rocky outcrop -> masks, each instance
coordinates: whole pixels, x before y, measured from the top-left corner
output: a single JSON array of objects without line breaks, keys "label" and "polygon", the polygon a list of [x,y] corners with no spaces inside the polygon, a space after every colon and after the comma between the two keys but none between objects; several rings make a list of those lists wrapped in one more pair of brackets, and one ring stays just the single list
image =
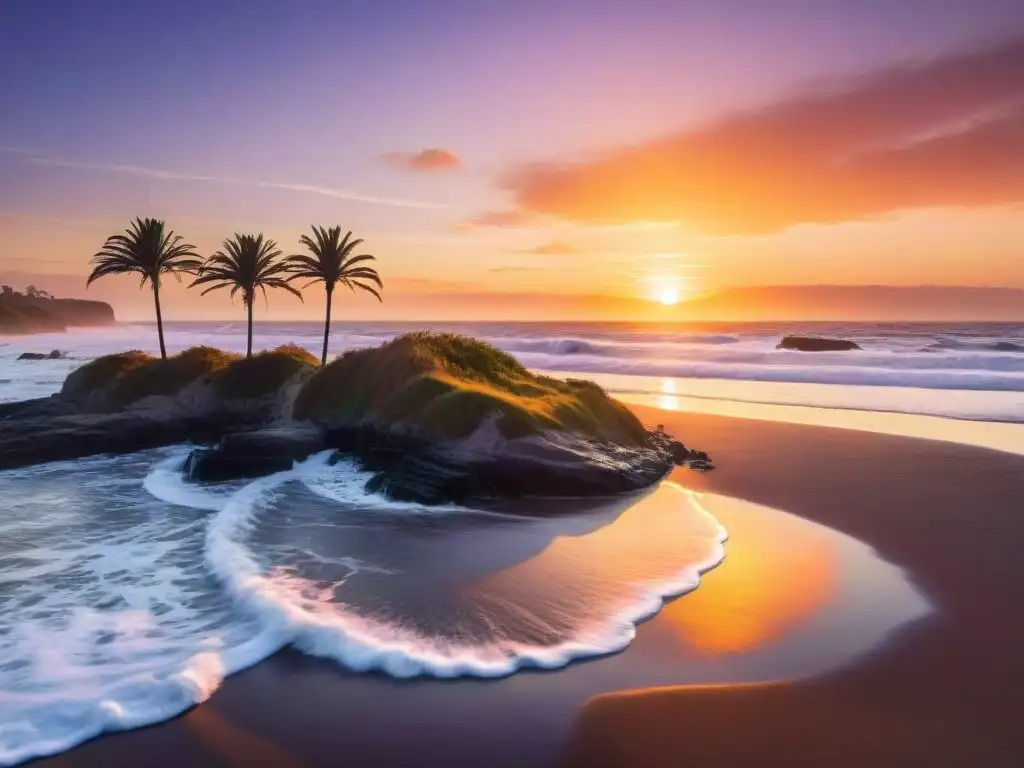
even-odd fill
[{"label": "rocky outcrop", "polygon": [[712,468],[707,455],[687,448],[659,428],[649,432],[630,411],[589,381],[561,381],[532,374],[506,355],[471,338],[417,334],[351,357],[318,372],[300,353],[287,347],[246,360],[201,347],[162,361],[136,351],[97,359],[70,374],[60,396],[0,406],[0,469],[103,453],[123,453],[188,441],[205,445],[192,451],[183,470],[188,480],[198,482],[257,477],[292,468],[293,464],[325,449],[356,460],[371,476],[366,488],[392,498],[429,504],[522,497],[604,496],[637,490],[658,481],[677,464],[703,470]]},{"label": "rocky outcrop", "polygon": [[216,440],[229,429],[244,428],[244,424],[216,417],[190,418],[155,418],[129,413],[105,414],[84,414],[75,412],[73,406],[53,398],[16,404],[18,408],[0,407],[0,469],[12,469],[46,462],[75,459],[100,454],[121,454],[190,441],[201,442]]},{"label": "rocky outcrop", "polygon": [[399,501],[434,504],[528,497],[576,497],[613,495],[645,488],[660,479],[675,466],[684,465],[703,470],[712,468],[706,453],[689,450],[659,429],[652,431],[644,447],[620,446],[577,436],[549,433],[514,439],[503,438],[493,420],[467,440],[440,440],[403,430],[384,430],[369,424],[324,430],[307,425],[286,426],[227,436],[215,447],[194,449],[183,470],[188,480],[201,481],[255,477],[292,468],[294,462],[326,449],[334,449],[339,457],[354,458],[362,470],[373,473],[365,489]]},{"label": "rocky outcrop", "polygon": [[27,295],[5,289],[0,295],[0,333],[12,333],[25,334],[62,331],[74,326],[97,326],[110,325],[116,322],[112,306],[103,302],[74,299],[59,299],[36,295]]},{"label": "rocky outcrop", "polygon": [[784,349],[811,352],[834,351],[845,351],[860,350],[861,348],[858,344],[852,341],[841,339],[799,336],[785,336],[777,346],[778,349]]},{"label": "rocky outcrop", "polygon": [[47,354],[41,353],[24,352],[20,354],[17,359],[20,360],[42,360],[51,359],[49,360],[63,359],[67,356],[66,353],[56,349]]},{"label": "rocky outcrop", "polygon": [[216,446],[209,448],[196,448],[190,454],[183,469],[186,479],[199,482],[258,477],[290,469],[296,461],[300,461],[327,447],[323,430],[313,425],[290,424],[258,429],[247,432],[234,432],[224,435]]}]

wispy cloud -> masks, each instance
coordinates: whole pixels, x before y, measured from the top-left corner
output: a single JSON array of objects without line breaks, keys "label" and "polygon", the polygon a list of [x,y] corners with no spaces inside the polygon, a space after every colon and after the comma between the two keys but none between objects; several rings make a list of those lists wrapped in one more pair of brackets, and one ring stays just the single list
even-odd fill
[{"label": "wispy cloud", "polygon": [[396,207],[426,209],[441,209],[447,207],[437,203],[399,198],[366,195],[347,190],[307,184],[199,174],[143,167],[132,165],[84,162],[54,157],[23,148],[9,147],[0,147],[3,153],[20,155],[33,164],[62,168],[130,175],[143,178],[171,181],[197,182],[246,186],[267,189],[274,189],[292,192],[312,194],[355,202]]},{"label": "wispy cloud", "polygon": [[500,267],[494,267],[489,269],[488,272],[493,273],[516,273],[541,271],[541,268],[537,267],[521,266],[504,266]]},{"label": "wispy cloud", "polygon": [[480,227],[519,228],[538,228],[544,226],[545,222],[544,217],[518,210],[510,209],[486,212],[466,221],[459,222],[457,226],[460,231],[471,232]]},{"label": "wispy cloud", "polygon": [[462,160],[455,152],[444,148],[429,148],[418,152],[390,152],[380,155],[379,159],[387,164],[400,169],[413,172],[447,172],[457,170],[462,167]]},{"label": "wispy cloud", "polygon": [[571,255],[583,252],[581,248],[570,243],[556,240],[544,243],[528,249],[522,252],[539,255]]}]

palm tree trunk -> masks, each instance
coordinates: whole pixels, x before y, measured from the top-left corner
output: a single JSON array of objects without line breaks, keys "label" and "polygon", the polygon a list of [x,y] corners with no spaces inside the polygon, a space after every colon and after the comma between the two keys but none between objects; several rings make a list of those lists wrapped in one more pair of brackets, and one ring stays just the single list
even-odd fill
[{"label": "palm tree trunk", "polygon": [[162,324],[162,316],[159,295],[159,281],[155,280],[152,282],[155,305],[155,310],[158,329],[158,334],[161,359],[166,360],[167,356],[166,353],[163,329]]},{"label": "palm tree trunk", "polygon": [[253,302],[247,302],[248,319],[247,348],[246,357],[251,359],[252,351],[253,321]]},{"label": "palm tree trunk", "polygon": [[329,287],[326,291],[326,314],[323,347],[321,362],[321,367],[325,366],[328,352],[329,338],[331,318],[332,298],[332,291]]}]

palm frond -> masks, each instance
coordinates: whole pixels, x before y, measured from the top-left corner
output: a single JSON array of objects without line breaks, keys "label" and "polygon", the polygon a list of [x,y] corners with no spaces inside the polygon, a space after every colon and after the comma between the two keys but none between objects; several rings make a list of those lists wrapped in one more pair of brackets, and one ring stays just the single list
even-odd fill
[{"label": "palm frond", "polygon": [[346,284],[348,280],[365,279],[383,289],[383,283],[377,271],[367,266],[365,262],[374,261],[375,257],[369,254],[351,255],[364,241],[360,238],[354,238],[351,230],[343,235],[340,225],[328,228],[313,226],[310,234],[303,234],[299,240],[309,253],[291,255],[286,260],[290,274],[289,280],[307,280],[306,288],[316,282],[323,282],[326,291],[330,294],[339,283]]},{"label": "palm frond", "polygon": [[173,274],[198,268],[199,256],[193,245],[184,242],[182,237],[167,229],[163,221],[150,218],[136,218],[123,233],[112,235],[107,238],[103,246],[91,259],[92,270],[87,280],[87,285],[105,276],[132,273],[140,274],[142,286],[147,282],[157,283],[161,274]]},{"label": "palm frond", "polygon": [[292,271],[290,266],[274,240],[266,238],[260,233],[255,235],[249,234],[236,234],[223,242],[221,249],[209,257],[196,271],[196,277],[189,286],[210,285],[203,291],[203,295],[222,287],[230,287],[231,298],[241,293],[244,303],[251,306],[258,290],[266,296],[266,288],[282,288],[302,299],[301,294],[286,282],[286,276],[290,276]]}]

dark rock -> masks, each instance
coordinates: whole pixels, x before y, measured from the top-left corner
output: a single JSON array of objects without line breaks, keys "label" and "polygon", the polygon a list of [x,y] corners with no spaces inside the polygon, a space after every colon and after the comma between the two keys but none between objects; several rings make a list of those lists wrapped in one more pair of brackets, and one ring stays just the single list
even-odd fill
[{"label": "dark rock", "polygon": [[187,458],[183,471],[187,479],[197,481],[220,481],[233,479],[259,477],[291,469],[294,463],[326,448],[324,432],[314,427],[296,425],[287,427],[270,427],[247,432],[235,432],[224,435],[215,447],[194,449]]},{"label": "dark rock", "polygon": [[7,418],[0,421],[0,469],[14,468],[52,461],[67,460],[100,454],[121,454],[188,441],[202,437],[212,425],[196,424],[184,419],[159,419],[143,418],[130,414],[107,415],[45,415],[37,417]]},{"label": "dark rock", "polygon": [[243,429],[250,425],[230,414],[189,416],[178,413],[161,415],[132,412],[97,414],[79,412],[76,405],[58,396],[0,405],[0,469],[15,468],[53,461],[68,460],[101,454],[124,454],[151,448],[186,442],[206,443],[218,440],[230,429]]},{"label": "dark rock", "polygon": [[470,493],[471,487],[467,477],[469,467],[435,455],[414,453],[405,455],[387,470],[378,472],[366,483],[365,490],[371,493],[380,493],[396,501],[412,501],[424,504],[435,504],[464,501]]},{"label": "dark rock", "polygon": [[29,352],[21,353],[17,359],[20,360],[35,360],[58,359],[62,359],[66,357],[66,353],[64,353],[59,350],[52,350],[49,354]]},{"label": "dark rock", "polygon": [[[49,397],[6,403],[0,403],[0,421],[12,419],[30,419],[43,420],[63,416],[75,415],[78,411],[74,404],[56,396]],[[41,430],[45,430],[45,422],[38,422],[37,425]]]},{"label": "dark rock", "polygon": [[860,346],[852,341],[842,339],[796,336],[785,336],[777,346],[778,349],[785,349],[810,352],[825,351],[842,351],[861,350]]},{"label": "dark rock", "polygon": [[614,495],[637,490],[658,482],[675,464],[687,462],[692,452],[663,433],[651,433],[651,444],[645,448],[632,448],[576,438],[545,438],[536,436],[507,444],[497,452],[484,454],[463,451],[458,444],[416,442],[408,436],[379,433],[377,444],[372,430],[363,427],[357,441],[350,439],[345,446],[346,453],[356,456],[363,468],[377,473],[366,484],[366,491],[381,493],[395,500],[430,504],[527,497],[585,497]]}]

